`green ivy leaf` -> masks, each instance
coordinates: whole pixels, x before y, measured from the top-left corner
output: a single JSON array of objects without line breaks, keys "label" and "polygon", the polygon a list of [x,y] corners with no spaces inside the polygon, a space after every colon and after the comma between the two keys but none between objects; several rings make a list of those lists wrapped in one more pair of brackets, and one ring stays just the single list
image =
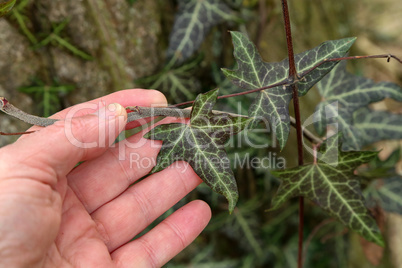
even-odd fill
[{"label": "green ivy leaf", "polygon": [[387,112],[371,111],[366,107],[371,103],[380,101],[386,98],[391,98],[398,101],[402,101],[402,91],[401,87],[393,83],[387,82],[382,82],[376,83],[369,79],[353,75],[346,71],[346,62],[342,62],[331,72],[320,81],[317,85],[320,93],[325,100],[318,105],[316,109],[315,126],[317,131],[320,135],[324,135],[327,125],[336,123],[339,130],[343,132],[343,150],[358,150],[367,144],[386,139],[398,139],[402,138],[402,117],[399,115],[394,115]]},{"label": "green ivy leaf", "polygon": [[225,196],[229,202],[229,211],[232,212],[236,204],[238,197],[238,192],[236,183],[224,146],[225,142],[233,135],[241,131],[250,120],[245,117],[237,117],[227,114],[214,114],[212,110],[218,94],[218,89],[202,94],[200,94],[194,102],[190,120],[190,124],[179,123],[163,124],[154,128],[143,137],[155,140],[162,140],[163,144],[157,158],[157,165],[152,169],[152,173],[158,172],[166,168],[174,162],[183,160],[189,163],[195,172],[212,190]]},{"label": "green ivy leaf", "polygon": [[358,166],[371,160],[377,155],[377,152],[344,152],[340,150],[341,145],[338,144],[339,136],[338,134],[327,139],[326,143],[322,144],[319,151],[320,155],[316,163],[297,167],[285,170],[274,171],[273,175],[279,177],[282,181],[277,193],[272,202],[272,209],[276,209],[290,198],[297,196],[303,196],[311,200],[331,215],[335,217],[351,229],[361,234],[364,238],[384,247],[384,242],[375,221],[370,215],[364,203],[364,199],[361,193],[360,183],[358,177],[354,175],[354,171]]},{"label": "green ivy leaf", "polygon": [[366,202],[369,207],[376,207],[378,204],[383,209],[389,212],[402,214],[402,176],[398,175],[396,169],[396,165],[401,159],[401,149],[398,149],[392,152],[384,161],[377,157],[367,165],[364,166],[358,169],[358,175],[369,179],[376,178],[378,180],[373,180],[365,190],[364,192],[367,202]]},{"label": "green ivy leaf", "polygon": [[386,211],[395,213],[402,214],[402,176],[396,176],[389,178],[383,179],[379,179],[372,182],[372,184],[368,187],[367,196],[368,204],[374,206],[378,204]]},{"label": "green ivy leaf", "polygon": [[[355,147],[356,143],[349,142],[349,139],[345,140],[345,149],[350,149],[361,148],[369,144],[382,140],[393,140],[402,139],[402,114],[394,114],[384,111],[375,111],[368,108],[363,108],[356,111],[353,115],[353,126],[350,127],[351,134],[355,137],[357,142],[358,146]],[[350,139],[354,141],[355,139]]]},{"label": "green ivy leaf", "polygon": [[[234,70],[222,69],[225,75],[235,84],[247,90],[255,89],[286,81],[288,78],[288,59],[278,62],[272,63],[264,62],[253,43],[245,36],[241,33],[237,32],[231,32],[234,46],[234,55],[238,64],[238,69]],[[338,62],[326,62],[311,72],[306,74],[312,67],[326,59],[341,57],[345,55],[355,41],[355,37],[325,42],[315,48],[296,55],[295,59],[298,76],[304,78],[298,82],[299,96],[305,95],[309,89],[330,71]],[[269,121],[282,149],[286,143],[290,129],[290,123],[288,107],[292,97],[292,93],[290,87],[275,87],[260,92],[250,107],[249,112],[249,116],[259,119],[265,119]]]},{"label": "green ivy leaf", "polygon": [[138,79],[134,82],[138,85],[140,85],[145,88],[150,88],[157,89],[163,92],[168,98],[168,103],[174,102],[178,103],[194,99],[201,90],[201,84],[194,74],[196,73],[199,67],[200,62],[201,62],[203,58],[202,56],[194,59],[195,60],[188,61],[182,65],[171,69],[164,69],[158,73],[151,76]]},{"label": "green ivy leaf", "polygon": [[357,169],[357,174],[361,177],[370,179],[374,179],[392,177],[397,175],[396,167],[397,163],[401,160],[402,153],[401,149],[398,149],[393,152],[390,155],[387,159],[381,160],[378,156],[367,165],[365,165]]},{"label": "green ivy leaf", "polygon": [[5,15],[9,12],[10,12],[14,5],[15,5],[16,1],[17,0],[10,0],[3,3],[0,3],[0,17],[1,17]]},{"label": "green ivy leaf", "polygon": [[179,3],[179,9],[176,16],[169,42],[169,47],[167,53],[167,58],[172,60],[176,64],[180,64],[189,59],[200,46],[211,28],[224,20],[228,20],[232,19],[232,11],[223,1],[217,0],[205,0],[201,1],[197,0],[181,0]]}]

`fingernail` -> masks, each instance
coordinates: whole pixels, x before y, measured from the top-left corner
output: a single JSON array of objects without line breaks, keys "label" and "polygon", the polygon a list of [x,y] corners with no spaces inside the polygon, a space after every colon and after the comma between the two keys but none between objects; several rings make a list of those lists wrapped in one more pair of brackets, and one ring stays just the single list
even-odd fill
[{"label": "fingernail", "polygon": [[123,114],[124,108],[123,106],[117,103],[113,103],[108,105],[106,110],[106,114],[110,116],[119,116]]},{"label": "fingernail", "polygon": [[124,111],[124,107],[117,103],[112,103],[114,104],[110,104],[107,106],[103,107],[96,112],[95,114],[100,118],[107,119],[111,119],[111,117],[116,117],[122,115]]}]

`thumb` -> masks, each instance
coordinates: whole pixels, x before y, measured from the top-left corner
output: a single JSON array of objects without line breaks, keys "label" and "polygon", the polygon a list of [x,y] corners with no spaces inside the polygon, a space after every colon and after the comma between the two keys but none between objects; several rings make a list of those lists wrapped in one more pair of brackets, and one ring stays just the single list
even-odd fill
[{"label": "thumb", "polygon": [[[127,120],[127,114],[125,108],[118,104],[112,104],[103,107],[94,113],[79,117],[73,117],[78,110],[71,109],[64,120],[57,121],[56,123],[41,130],[28,135],[14,143],[0,150],[0,167],[6,163],[4,168],[8,171],[7,177],[22,177],[43,180],[47,177],[56,177],[65,176],[78,162],[94,158],[105,152],[124,128]],[[42,181],[45,183],[58,183],[56,182]],[[33,178],[35,174],[40,174],[37,178]],[[53,176],[44,176],[45,174]]]}]

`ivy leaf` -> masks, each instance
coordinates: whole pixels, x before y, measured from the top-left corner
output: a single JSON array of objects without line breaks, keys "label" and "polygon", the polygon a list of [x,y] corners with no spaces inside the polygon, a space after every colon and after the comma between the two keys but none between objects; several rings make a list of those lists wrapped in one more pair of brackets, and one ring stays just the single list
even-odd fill
[{"label": "ivy leaf", "polygon": [[138,79],[135,82],[136,84],[146,88],[150,88],[157,89],[163,92],[168,98],[168,102],[182,102],[194,99],[200,90],[201,86],[199,81],[194,74],[196,73],[199,67],[200,62],[202,61],[202,57],[198,57],[193,60],[189,61],[180,66],[170,69],[163,69],[158,73],[151,76]]},{"label": "ivy leaf", "polygon": [[272,209],[276,209],[288,199],[297,196],[303,196],[311,200],[334,217],[335,217],[351,229],[359,233],[366,239],[384,247],[384,242],[375,221],[370,215],[364,203],[364,199],[361,193],[360,183],[358,177],[354,175],[354,171],[358,166],[375,158],[378,152],[344,152],[340,150],[341,145],[338,143],[339,135],[334,135],[328,139],[320,148],[317,163],[306,165],[284,170],[273,171],[273,175],[279,177],[282,181],[277,193],[272,202]]},{"label": "ivy leaf", "polygon": [[241,131],[250,120],[245,117],[239,117],[226,114],[214,114],[212,110],[218,94],[217,89],[198,96],[194,102],[190,120],[190,124],[176,123],[166,124],[160,125],[154,128],[143,137],[155,140],[162,140],[163,144],[157,158],[157,165],[152,169],[151,173],[159,172],[176,161],[184,160],[188,162],[198,176],[209,186],[216,192],[224,195],[229,202],[229,211],[232,212],[236,204],[238,197],[238,192],[236,183],[224,146],[225,142],[233,135]]},{"label": "ivy leaf", "polygon": [[0,17],[1,17],[5,15],[9,12],[10,12],[14,5],[15,5],[16,1],[17,0],[10,0],[3,3],[0,3]]},{"label": "ivy leaf", "polygon": [[173,60],[177,64],[181,64],[193,55],[193,54],[200,46],[211,28],[224,20],[232,19],[231,10],[223,1],[217,0],[205,0],[201,1],[197,0],[181,0],[179,3],[179,9],[176,16],[169,42],[169,45],[167,53],[167,58]]},{"label": "ivy leaf", "polygon": [[401,160],[402,153],[401,149],[398,149],[393,152],[390,155],[387,159],[381,160],[378,156],[372,161],[367,165],[365,165],[357,169],[358,176],[370,179],[384,178],[396,176],[397,174],[396,168],[397,163]]},{"label": "ivy leaf", "polygon": [[353,115],[353,125],[349,129],[354,138],[350,141],[356,141],[356,143],[349,142],[349,138],[345,142],[345,149],[350,149],[361,148],[369,144],[382,140],[393,140],[402,139],[402,114],[394,114],[384,111],[375,111],[368,108],[363,108],[356,111]]},{"label": "ivy leaf", "polygon": [[[252,42],[240,32],[231,32],[234,48],[234,54],[239,68],[235,70],[221,69],[224,73],[234,84],[247,90],[255,89],[265,87],[274,84],[287,81],[289,65],[287,59],[280,62],[269,63],[263,61],[256,48]],[[355,37],[343,39],[325,42],[315,48],[296,55],[295,56],[296,68],[299,76],[304,78],[298,82],[298,92],[299,96],[305,95],[311,87],[329,72],[338,62],[327,62],[307,74],[306,74],[312,67],[326,59],[341,57],[345,55],[355,41]],[[250,107],[248,116],[269,121],[282,149],[286,143],[290,129],[290,123],[288,107],[292,97],[292,93],[290,87],[274,87],[260,92]]]},{"label": "ivy leaf", "polygon": [[371,182],[364,192],[367,202],[366,202],[369,207],[376,207],[378,204],[383,209],[389,212],[397,213],[402,215],[402,176],[398,175],[395,167],[401,159],[401,149],[398,149],[393,152],[384,160],[382,160],[378,157],[365,166],[358,170],[358,175],[370,178],[381,178]]},{"label": "ivy leaf", "polygon": [[380,179],[373,181],[371,185],[368,187],[367,196],[368,204],[373,204],[374,206],[378,204],[386,211],[395,213],[402,214],[402,176],[395,176],[395,177],[384,179]]},{"label": "ivy leaf", "polygon": [[358,150],[367,144],[386,139],[398,139],[402,138],[402,117],[399,115],[394,115],[386,112],[372,111],[366,107],[371,103],[380,101],[386,98],[391,98],[398,101],[402,101],[402,90],[400,86],[390,82],[382,82],[376,83],[367,78],[356,76],[351,74],[346,71],[346,62],[342,62],[330,73],[321,80],[317,85],[320,93],[325,100],[316,107],[315,128],[320,135],[324,135],[327,125],[332,124],[337,124],[339,130],[343,132],[344,150]]}]

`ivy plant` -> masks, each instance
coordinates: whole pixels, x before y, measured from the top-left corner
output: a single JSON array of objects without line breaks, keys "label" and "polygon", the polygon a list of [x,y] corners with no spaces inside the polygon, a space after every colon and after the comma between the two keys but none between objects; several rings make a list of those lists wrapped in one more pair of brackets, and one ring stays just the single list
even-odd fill
[{"label": "ivy plant", "polygon": [[[225,196],[229,203],[228,208],[230,213],[234,212],[239,195],[234,174],[230,167],[230,162],[224,147],[228,139],[241,131],[258,127],[261,121],[268,122],[277,138],[281,149],[287,144],[291,126],[296,127],[297,136],[298,166],[269,172],[282,182],[273,198],[271,210],[279,209],[290,198],[299,197],[300,218],[298,266],[302,267],[303,214],[304,198],[310,200],[324,211],[367,240],[384,247],[384,240],[378,227],[367,207],[373,199],[390,211],[401,213],[401,178],[393,170],[389,171],[389,163],[395,163],[396,153],[385,161],[378,160],[378,151],[364,150],[366,146],[378,141],[390,139],[402,139],[402,116],[383,111],[374,111],[369,105],[387,98],[402,102],[402,90],[399,85],[389,82],[376,83],[367,78],[355,76],[346,71],[346,60],[369,58],[379,58],[401,60],[394,55],[348,56],[348,52],[356,39],[352,37],[325,42],[307,51],[294,55],[287,0],[282,0],[288,52],[288,57],[279,62],[265,62],[251,40],[241,32],[231,32],[237,66],[233,69],[223,68],[222,73],[235,85],[242,88],[241,92],[220,95],[218,88],[199,95],[195,100],[177,104],[173,107],[153,109],[144,107],[130,107],[129,121],[152,116],[184,117],[190,119],[185,122],[161,124],[145,134],[144,138],[163,141],[156,164],[151,173],[159,172],[177,161],[187,161],[200,178],[214,191]],[[227,2],[212,0],[179,1],[179,7],[167,51],[166,64],[161,73],[147,80],[161,85],[166,77],[183,85],[184,81],[178,82],[175,76],[181,68],[194,67],[198,64],[191,64],[191,57],[199,47],[211,27],[225,20],[233,20],[234,14]],[[299,98],[305,96],[315,84],[323,100],[317,105],[314,122],[318,137],[302,127],[301,122]],[[239,115],[213,109],[218,99],[236,97],[255,93],[247,115]],[[303,153],[303,135],[311,144],[314,162],[306,164]],[[46,126],[55,122],[45,118],[25,116],[21,119],[33,124]],[[4,97],[0,102],[2,111],[17,117],[21,115]],[[190,97],[190,83],[185,86],[176,86]],[[372,181],[364,194],[361,184],[367,182],[367,178]],[[292,101],[296,118],[290,117],[289,108]],[[11,8],[11,0],[8,6],[0,6],[4,10]],[[191,110],[177,108],[191,105]]]}]

